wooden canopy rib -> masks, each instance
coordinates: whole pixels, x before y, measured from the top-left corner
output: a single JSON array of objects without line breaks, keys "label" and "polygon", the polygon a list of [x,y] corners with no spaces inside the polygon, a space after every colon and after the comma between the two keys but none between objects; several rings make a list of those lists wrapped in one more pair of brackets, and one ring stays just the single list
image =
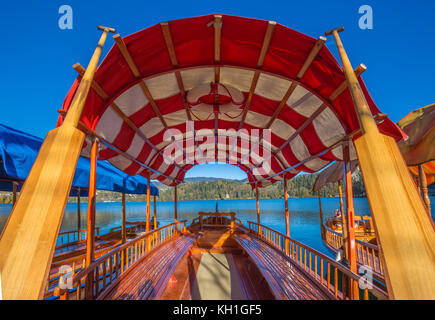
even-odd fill
[{"label": "wooden canopy rib", "polygon": [[[213,24],[214,28],[214,59],[216,64],[220,63],[221,30],[222,26],[222,16],[215,15]],[[217,161],[218,155],[218,147],[217,149],[218,141],[218,121],[219,119],[218,112],[215,111],[214,128],[215,151],[215,161]],[[219,66],[214,68],[215,76],[215,83],[220,83],[220,70]],[[217,97],[215,97],[215,103],[219,102]]]},{"label": "wooden canopy rib", "polygon": [[[331,103],[332,102],[341,94],[348,88],[348,84],[346,80],[344,80],[336,90],[332,93],[328,99]],[[360,64],[354,71],[356,76],[357,77],[361,76],[361,75],[367,68],[364,64]]]},{"label": "wooden canopy rib", "polygon": [[[287,145],[311,123],[322,111],[326,109],[327,105],[323,104],[302,124],[302,126],[298,128],[294,134],[276,150],[272,151],[272,155],[274,156]],[[331,102],[336,99],[339,95],[345,91],[347,87],[347,82],[345,79],[336,90],[332,93],[328,99]],[[367,68],[364,64],[360,64],[355,70],[355,73],[357,77],[361,75]],[[252,168],[247,172],[250,172],[262,165],[264,161]],[[267,160],[270,160],[270,156]],[[312,49],[314,50],[316,46]],[[290,87],[289,91],[292,88]]]},{"label": "wooden canopy rib", "polygon": [[[119,34],[112,36],[115,42],[123,57],[127,63],[131,71],[136,78],[141,78],[141,74],[134,61],[128,49],[123,40]],[[168,129],[168,126],[161,113],[144,81],[140,81],[140,86],[143,92],[149,101],[153,110],[160,120],[165,129]]]},{"label": "wooden canopy rib", "polygon": [[[168,22],[163,22],[159,24],[161,25],[162,32],[171,62],[171,63],[174,68],[178,68],[178,61],[175,50]],[[180,90],[184,108],[186,112],[187,119],[190,121],[193,121],[186,99],[186,94],[181,74],[179,70],[175,70],[174,72],[179,90]],[[189,158],[182,147],[181,149],[177,144],[177,146],[183,153],[184,157]],[[195,145],[199,150],[202,156],[202,154],[197,141]],[[192,127],[192,133],[195,138],[196,134]]]},{"label": "wooden canopy rib", "polygon": [[[340,145],[345,141],[349,141],[353,139],[354,136],[360,133],[361,133],[361,129],[357,129],[352,132],[341,139],[329,147],[328,147],[314,155],[311,156],[288,168],[287,168],[279,173],[270,176],[257,181],[259,182],[270,179],[276,176],[289,171],[309,161],[319,157],[323,155],[329,151]],[[386,115],[385,114],[381,114],[373,117],[376,123],[380,123],[381,122],[385,119]],[[253,168],[246,172],[248,172],[254,169],[255,168]]]},{"label": "wooden canopy rib", "polygon": [[[178,61],[175,50],[168,22],[162,22],[160,24],[165,42],[171,62],[171,63],[174,68],[178,68]],[[193,121],[190,110],[188,104],[186,100],[186,93],[183,82],[181,74],[179,70],[174,71],[178,86],[181,93],[184,109],[185,107],[187,117],[189,121]],[[199,147],[199,143],[195,140],[195,145],[202,157],[202,152]],[[192,130],[193,137],[197,136],[193,127]]]},{"label": "wooden canopy rib", "polygon": [[105,139],[100,135],[93,130],[87,127],[84,123],[80,121],[78,125],[78,129],[84,132],[85,134],[97,137],[97,138],[107,146],[126,158],[134,162],[148,171],[152,171],[166,178],[181,184],[182,181],[179,180],[167,175],[140,162],[134,157],[128,153],[121,150],[115,146]]},{"label": "wooden canopy rib", "polygon": [[[329,147],[328,147],[317,153],[308,157],[294,165],[291,166],[280,172],[259,180],[256,182],[260,182],[265,181],[294,169],[301,165],[302,165],[307,162],[317,158],[320,157],[325,154],[329,151],[340,145],[345,141],[350,139],[358,133],[361,132],[361,129],[357,129],[350,134],[344,137]],[[253,170],[254,168],[250,169]]]},{"label": "wooden canopy rib", "polygon": [[[262,68],[275,28],[277,22],[269,21],[266,29],[261,50],[259,56],[257,64],[257,68],[260,69]],[[260,75],[260,71],[256,69],[254,75],[248,95],[247,102],[246,100],[245,106],[242,112],[242,118],[239,124],[238,131],[242,128],[248,112],[258,81]],[[237,143],[238,138],[236,137],[232,146],[231,151],[227,160],[231,159],[235,146]]]},{"label": "wooden canopy rib", "polygon": [[[129,67],[133,74],[137,78],[141,78],[141,74],[134,61],[126,45],[121,36],[118,34],[112,37],[113,38],[119,49],[123,57],[126,61]],[[140,81],[140,86],[143,92],[149,101],[152,108],[155,113],[159,118],[162,124],[166,130],[170,130],[170,129],[166,122],[149,90],[147,86],[144,81]],[[188,158],[183,149],[176,145],[179,150],[182,151],[185,157]],[[174,52],[175,55],[175,49]]]},{"label": "wooden canopy rib", "polygon": [[[160,24],[165,42],[171,62],[172,66],[177,69],[178,66],[178,62],[169,26],[168,22],[162,22]],[[176,70],[174,72],[176,77],[177,83],[182,96],[183,101],[183,105],[186,111],[187,117],[190,122],[192,119],[191,114],[189,109],[185,100],[185,90],[180,71]]]},{"label": "wooden canopy rib", "polygon": [[262,46],[257,64],[257,68],[262,68],[268,49],[271,41],[276,24],[277,23],[273,21],[269,21],[268,24],[264,38]]},{"label": "wooden canopy rib", "polygon": [[[265,34],[262,46],[258,60],[257,64],[257,68],[260,69],[262,68],[272,37],[276,24],[277,23],[273,21],[269,21]],[[249,110],[252,99],[257,85],[260,74],[260,70],[257,70],[254,75],[251,85],[247,101],[244,108],[241,121],[239,127],[239,131],[243,125],[246,118],[247,113]]]},{"label": "wooden canopy rib", "polygon": [[279,115],[286,104],[288,100],[294,91],[297,87],[298,86],[296,82],[292,82],[292,83],[278,106],[275,110],[274,113],[269,121],[266,126],[265,129],[269,129],[273,124],[273,123]]},{"label": "wooden canopy rib", "polygon": [[303,65],[297,75],[297,79],[302,79],[308,69],[311,65],[314,60],[318,55],[320,51],[323,47],[326,41],[326,37],[320,36],[317,40],[309,54],[306,59]]},{"label": "wooden canopy rib", "polygon": [[[221,59],[221,41],[222,19],[222,15],[214,15],[214,24],[213,22],[214,30],[214,60],[216,64],[219,64]],[[214,69],[215,73],[215,81],[217,84],[220,80],[220,67],[216,66]]]},{"label": "wooden canopy rib", "polygon": [[[272,151],[271,155],[266,161],[271,160],[272,156],[276,156],[276,154],[280,151],[293,140],[314,120],[321,112],[327,108],[327,105],[323,104],[298,128],[279,148],[278,148]],[[263,160],[262,162],[249,170],[250,171],[251,171],[260,166],[265,162]]]},{"label": "wooden canopy rib", "polygon": [[[121,119],[133,130],[154,150],[159,154],[164,157],[166,156],[161,152],[143,133],[125,114],[119,107],[115,102],[111,102],[110,106]],[[109,96],[99,84],[94,79],[91,86],[95,91],[103,100],[108,100]],[[77,63],[72,66],[82,77],[85,71],[85,70],[80,63]],[[174,164],[181,170],[185,171],[185,169],[177,164]]]},{"label": "wooden canopy rib", "polygon": [[[148,165],[151,166],[157,155],[158,154],[154,155],[152,159],[150,160]],[[161,151],[166,148],[169,144],[169,143],[163,147],[159,149],[158,148],[159,152],[163,152]],[[282,162],[279,158],[276,158],[280,165],[284,168],[284,166]],[[186,140],[186,138],[182,138],[184,139],[177,140],[177,142],[181,142]],[[202,137],[210,137],[210,135],[205,135]],[[226,135],[225,135],[225,137],[231,137]],[[240,165],[236,165],[239,166],[240,168]],[[229,153],[228,151],[227,154]]]},{"label": "wooden canopy rib", "polygon": [[[302,79],[308,69],[326,42],[326,37],[320,36],[314,45],[304,62],[297,75],[297,80]],[[283,108],[286,104],[288,100],[298,85],[296,82],[292,82],[289,88],[266,126],[265,129],[269,129],[273,124],[276,119],[280,114]],[[247,154],[244,159],[251,154],[252,147]],[[259,143],[261,143],[263,138],[263,134],[261,134]]]},{"label": "wooden canopy rib", "polygon": [[165,42],[169,55],[173,67],[178,67],[178,63],[172,38],[168,22],[161,22],[160,24]]}]

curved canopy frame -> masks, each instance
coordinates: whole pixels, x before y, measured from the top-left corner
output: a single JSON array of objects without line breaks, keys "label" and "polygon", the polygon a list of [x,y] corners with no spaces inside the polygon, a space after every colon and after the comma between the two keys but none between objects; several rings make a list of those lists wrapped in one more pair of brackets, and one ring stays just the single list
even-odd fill
[{"label": "curved canopy frame", "polygon": [[[334,161],[343,159],[340,141],[360,136],[359,124],[343,71],[329,50],[324,45],[326,38],[315,39],[274,22],[224,15],[208,15],[161,23],[122,38],[114,35],[115,43],[97,70],[93,84],[80,119],[83,126],[114,148],[103,148],[99,153],[99,159],[105,159],[121,170],[131,175],[151,173],[151,178],[173,186],[181,183],[187,170],[202,161],[194,157],[214,148],[216,154],[208,161],[218,161],[217,150],[225,153],[225,163],[234,157],[238,166],[246,172],[251,185],[265,186],[282,179],[283,174],[290,178],[301,172],[317,172]],[[217,98],[213,105],[202,104],[193,111],[186,100],[186,93],[206,83],[219,83],[240,91],[245,98],[243,105],[222,109]],[[242,138],[219,140],[218,135],[228,136],[227,130],[247,130],[250,135],[255,128],[261,132],[256,144],[245,145]],[[380,131],[399,140],[406,135],[388,118],[378,125]],[[85,70],[79,66],[75,66],[79,74],[63,103],[63,113],[68,110]],[[370,96],[361,78],[358,79],[374,116],[381,113]],[[178,160],[168,159],[167,152],[175,149]],[[202,140],[197,138],[205,136],[200,132],[209,129],[213,136]],[[351,160],[357,159],[352,145]],[[265,129],[270,129],[270,137],[266,138]],[[63,123],[61,114],[57,125]],[[269,156],[264,150],[270,150]]]}]

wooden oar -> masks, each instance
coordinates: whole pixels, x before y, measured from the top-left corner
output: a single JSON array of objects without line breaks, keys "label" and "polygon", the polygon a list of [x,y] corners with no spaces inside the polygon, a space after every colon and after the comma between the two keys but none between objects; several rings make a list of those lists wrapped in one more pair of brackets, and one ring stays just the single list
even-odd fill
[{"label": "wooden oar", "polygon": [[354,142],[367,192],[370,207],[372,214],[385,268],[387,286],[390,298],[401,299],[435,299],[435,233],[420,196],[413,182],[404,160],[394,139],[379,132],[361,88],[338,34],[345,28],[338,28],[325,33],[334,36],[343,66],[345,74],[359,120],[363,135]]},{"label": "wooden oar", "polygon": [[39,299],[43,297],[44,285],[48,275],[57,237],[68,198],[77,162],[85,135],[76,128],[80,118],[98,63],[108,32],[115,32],[113,28],[97,27],[103,32],[85,73],[81,81],[62,126],[49,132],[44,141],[29,175],[24,184],[18,200],[9,217],[0,241],[0,270],[2,277],[2,287],[3,299]]}]

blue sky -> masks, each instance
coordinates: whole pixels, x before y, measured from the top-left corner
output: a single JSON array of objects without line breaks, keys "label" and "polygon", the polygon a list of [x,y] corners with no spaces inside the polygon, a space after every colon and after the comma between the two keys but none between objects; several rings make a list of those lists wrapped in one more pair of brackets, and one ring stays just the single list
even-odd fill
[{"label": "blue sky", "polygon": [[[168,1],[80,1],[65,0],[61,1],[38,1],[2,2],[0,12],[0,25],[2,32],[2,47],[0,51],[1,70],[3,75],[0,79],[0,93],[1,123],[42,137],[56,125],[57,113],[65,96],[76,76],[76,72],[70,67],[78,61],[86,67],[100,34],[96,29],[97,25],[111,26],[124,36],[162,21],[213,13],[223,13],[277,21],[282,24],[314,37],[324,34],[326,30],[343,25],[347,29],[342,35],[342,39],[354,66],[364,62],[368,68],[363,77],[373,98],[381,110],[396,122],[412,110],[435,102],[435,79],[432,74],[435,69],[435,2],[431,0],[401,1],[384,0],[380,1],[354,0],[332,1],[252,1]],[[244,179],[244,174],[233,166],[199,166],[189,172],[188,176],[229,176]],[[65,3],[73,8],[73,30],[60,30],[58,26],[58,8]],[[361,30],[358,26],[359,15],[358,10],[361,5],[369,5],[373,8],[374,20],[374,30]],[[332,39],[328,39],[327,46],[337,58],[337,55]],[[108,39],[104,55],[112,45],[114,40]]]}]

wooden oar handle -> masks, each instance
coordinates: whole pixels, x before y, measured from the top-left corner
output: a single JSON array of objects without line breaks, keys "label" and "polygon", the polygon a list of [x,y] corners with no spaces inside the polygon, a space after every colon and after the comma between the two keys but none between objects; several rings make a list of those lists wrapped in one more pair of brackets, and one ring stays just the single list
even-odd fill
[{"label": "wooden oar handle", "polygon": [[116,29],[102,26],[98,26],[97,29],[103,31],[112,32],[110,33],[115,33],[116,31]]},{"label": "wooden oar handle", "polygon": [[334,31],[337,31],[338,33],[344,31],[344,27],[343,26],[341,27],[330,30],[326,32],[325,33],[326,36],[332,35]]}]

